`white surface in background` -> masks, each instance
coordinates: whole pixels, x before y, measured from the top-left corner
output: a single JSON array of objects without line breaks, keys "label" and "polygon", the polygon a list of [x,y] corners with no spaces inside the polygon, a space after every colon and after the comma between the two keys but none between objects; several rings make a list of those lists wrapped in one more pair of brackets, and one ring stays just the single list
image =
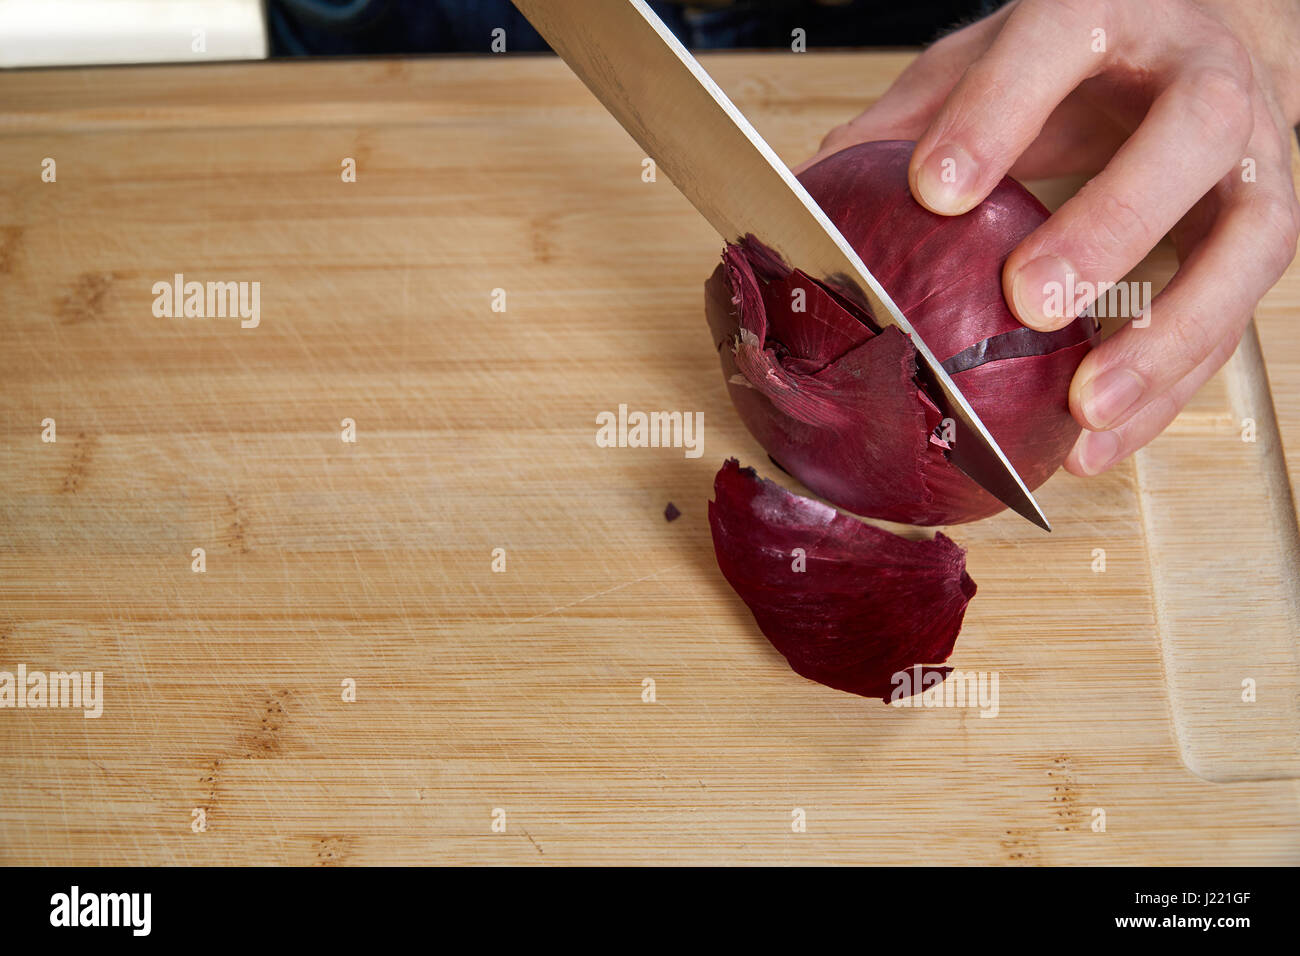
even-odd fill
[{"label": "white surface in background", "polygon": [[[0,0],[0,67],[259,59],[267,57],[267,33],[261,0]],[[201,30],[203,50],[195,50]]]}]

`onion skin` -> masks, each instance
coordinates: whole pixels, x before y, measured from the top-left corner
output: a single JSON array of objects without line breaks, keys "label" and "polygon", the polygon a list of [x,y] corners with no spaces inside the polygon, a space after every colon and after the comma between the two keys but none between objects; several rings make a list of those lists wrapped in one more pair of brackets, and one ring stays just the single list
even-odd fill
[{"label": "onion skin", "polygon": [[[831,503],[858,514],[918,525],[952,524],[987,517],[1005,507],[949,462],[939,428],[943,416],[917,380],[916,354],[909,340],[891,325],[882,328],[799,271],[791,271],[756,243],[727,246],[722,263],[706,283],[706,312],[732,400],[746,427],[780,466]],[[1047,210],[1017,182],[1006,177],[981,206],[957,218],[931,213],[912,199],[906,176],[913,143],[889,141],[856,145],[826,158],[800,175],[801,180],[942,363],[955,362],[951,375],[1031,490],[1056,472],[1081,431],[1068,409],[1068,387],[1076,367],[1097,340],[1097,323],[1086,314],[1057,334],[1026,331],[1008,309],[1001,288],[1002,264],[1020,241],[1047,218]],[[791,309],[796,290],[804,290],[805,312]]]},{"label": "onion skin", "polygon": [[[709,505],[709,520],[719,567],[727,581],[751,610],[762,632],[800,675],[839,690],[887,701],[896,695],[897,675],[918,666],[942,664],[950,656],[968,603],[977,587],[965,570],[964,551],[940,532],[929,541],[911,541],[837,512],[824,504],[792,494],[730,458],[715,477],[715,499]],[[804,549],[804,570],[796,570],[796,548]],[[936,668],[944,678],[948,669]]]}]

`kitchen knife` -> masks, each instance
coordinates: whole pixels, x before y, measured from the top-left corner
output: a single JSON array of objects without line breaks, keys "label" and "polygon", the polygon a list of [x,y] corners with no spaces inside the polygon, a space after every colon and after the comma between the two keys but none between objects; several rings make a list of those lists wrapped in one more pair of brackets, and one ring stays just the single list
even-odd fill
[{"label": "kitchen knife", "polygon": [[688,51],[642,0],[513,0],[521,12],[704,217],[731,243],[751,235],[782,256],[786,263],[823,282],[867,308],[879,325],[894,325],[911,340],[917,352],[919,373],[939,391],[934,397],[956,426],[949,460],[1004,504],[1045,530],[1052,530],[1034,497],[952,379],[868,269],[796,178]]}]

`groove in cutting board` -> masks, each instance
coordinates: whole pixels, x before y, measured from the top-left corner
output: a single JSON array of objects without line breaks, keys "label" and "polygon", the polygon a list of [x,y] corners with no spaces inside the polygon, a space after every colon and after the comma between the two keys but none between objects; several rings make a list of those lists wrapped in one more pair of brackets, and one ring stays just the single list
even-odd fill
[{"label": "groove in cutting board", "polygon": [[[1231,414],[1201,415],[1186,412],[1163,436],[1136,455],[1136,469],[1159,637],[1174,730],[1182,761],[1195,774],[1214,782],[1300,777],[1300,709],[1297,705],[1300,671],[1297,649],[1300,621],[1300,543],[1291,488],[1258,338],[1253,323],[1223,373]],[[1243,420],[1255,422],[1255,442],[1242,440]]]}]

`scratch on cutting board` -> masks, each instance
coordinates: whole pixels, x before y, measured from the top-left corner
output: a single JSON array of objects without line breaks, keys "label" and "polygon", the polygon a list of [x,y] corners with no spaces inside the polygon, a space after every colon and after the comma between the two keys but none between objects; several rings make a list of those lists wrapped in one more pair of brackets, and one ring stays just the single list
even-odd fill
[{"label": "scratch on cutting board", "polygon": [[492,633],[498,633],[511,627],[529,623],[578,605],[593,599],[651,579],[661,574],[684,567],[687,562],[683,562],[656,571],[642,577],[621,583],[588,595],[528,618],[508,622]]},{"label": "scratch on cutting board", "polygon": [[528,840],[537,850],[540,855],[544,855],[544,851],[536,841],[531,836],[527,830],[521,827],[520,830]]}]

